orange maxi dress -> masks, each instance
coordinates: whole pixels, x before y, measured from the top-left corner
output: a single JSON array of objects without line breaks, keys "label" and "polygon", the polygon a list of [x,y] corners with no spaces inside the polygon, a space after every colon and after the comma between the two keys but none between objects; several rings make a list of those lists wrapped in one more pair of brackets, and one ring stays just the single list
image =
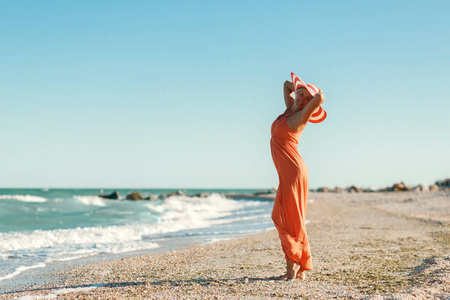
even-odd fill
[{"label": "orange maxi dress", "polygon": [[310,249],[307,237],[305,222],[306,211],[308,195],[308,171],[306,166],[297,149],[298,143],[302,132],[297,132],[290,129],[287,123],[287,117],[290,115],[282,114],[273,123],[271,129],[271,138],[270,142],[273,161],[279,176],[279,185],[272,213],[272,219],[278,231],[283,251],[287,260],[291,259],[295,262],[300,264],[302,270],[311,270],[312,266]]}]

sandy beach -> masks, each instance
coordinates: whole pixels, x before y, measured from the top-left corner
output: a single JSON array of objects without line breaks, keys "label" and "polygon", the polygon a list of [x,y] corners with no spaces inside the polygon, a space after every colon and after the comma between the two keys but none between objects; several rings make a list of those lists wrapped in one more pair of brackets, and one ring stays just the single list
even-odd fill
[{"label": "sandy beach", "polygon": [[307,227],[313,258],[313,270],[307,273],[307,279],[303,281],[298,280],[290,282],[275,279],[285,271],[285,263],[277,233],[273,230],[260,234],[202,245],[197,245],[168,252],[129,257],[114,261],[101,262],[69,268],[55,274],[55,283],[47,286],[33,286],[8,294],[0,294],[0,299],[40,299],[54,296],[60,299],[263,299],[274,298],[297,299],[450,299],[450,192],[388,192],[384,193],[311,193],[307,214],[308,223]]}]

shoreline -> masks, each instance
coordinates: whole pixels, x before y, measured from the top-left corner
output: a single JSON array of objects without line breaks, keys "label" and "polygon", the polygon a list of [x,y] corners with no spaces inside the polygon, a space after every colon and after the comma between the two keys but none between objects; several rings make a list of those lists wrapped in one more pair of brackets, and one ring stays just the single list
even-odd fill
[{"label": "shoreline", "polygon": [[[307,225],[313,260],[313,270],[307,273],[307,280],[288,282],[274,279],[285,272],[285,264],[276,230],[254,235],[163,252],[69,267],[55,274],[57,280],[53,284],[44,286],[32,286],[17,293],[0,294],[0,299],[12,299],[27,296],[58,295],[58,299],[172,299],[176,298],[199,299],[265,299],[269,298],[326,299],[446,299],[450,297],[450,258],[449,254],[450,236],[450,192],[419,193],[406,192],[402,193],[337,194],[325,193],[309,193],[314,202],[308,203],[307,219],[311,222]],[[30,297],[21,299],[35,299]]]}]

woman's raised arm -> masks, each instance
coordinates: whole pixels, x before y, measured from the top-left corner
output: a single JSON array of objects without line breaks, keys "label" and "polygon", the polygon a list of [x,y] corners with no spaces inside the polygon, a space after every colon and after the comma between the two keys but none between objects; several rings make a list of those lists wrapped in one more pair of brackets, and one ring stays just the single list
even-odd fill
[{"label": "woman's raised arm", "polygon": [[284,89],[284,98],[287,110],[288,108],[289,110],[292,106],[294,102],[294,98],[292,97],[292,93],[293,93],[295,89],[293,83],[289,81],[285,81],[284,84],[283,91]]},{"label": "woman's raised arm", "polygon": [[288,121],[288,125],[292,130],[299,131],[303,130],[309,120],[311,116],[318,107],[325,101],[325,97],[321,89],[319,89],[319,93],[314,96],[302,110],[289,117]]}]

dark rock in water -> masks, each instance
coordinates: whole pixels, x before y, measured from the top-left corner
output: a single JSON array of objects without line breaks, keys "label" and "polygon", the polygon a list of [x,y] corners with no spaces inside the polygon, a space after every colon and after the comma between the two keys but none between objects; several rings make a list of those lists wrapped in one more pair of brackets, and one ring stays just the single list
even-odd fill
[{"label": "dark rock in water", "polygon": [[320,188],[319,189],[318,187],[317,192],[328,193],[329,190],[327,189],[329,188],[323,187]]},{"label": "dark rock in water", "polygon": [[128,200],[144,200],[144,197],[138,192],[134,192],[129,194],[128,194],[126,198]]},{"label": "dark rock in water", "polygon": [[116,191],[114,191],[114,192],[108,195],[99,195],[97,196],[103,198],[108,199],[112,199],[116,200],[120,198],[120,196],[118,192]]},{"label": "dark rock in water", "polygon": [[[268,198],[273,198],[276,193],[277,193],[277,189],[273,188],[269,190],[264,190],[256,192],[252,194],[250,194],[252,198],[258,198],[260,197],[265,198],[270,197]],[[235,195],[234,192],[233,195]]]},{"label": "dark rock in water", "polygon": [[211,195],[209,194],[211,193],[205,192],[204,192],[197,194],[193,195],[193,197],[202,198],[206,198]]},{"label": "dark rock in water", "polygon": [[149,195],[148,197],[143,200],[152,200],[150,201],[154,200],[157,200],[158,198],[158,197],[153,195]]},{"label": "dark rock in water", "polygon": [[166,194],[160,196],[161,199],[162,197],[162,199],[174,196],[186,196],[186,195],[183,191],[179,190]]},{"label": "dark rock in water", "polygon": [[260,195],[264,195],[273,194],[277,192],[277,190],[275,189],[269,189],[271,190],[267,190],[259,191],[253,194],[256,196]]}]

